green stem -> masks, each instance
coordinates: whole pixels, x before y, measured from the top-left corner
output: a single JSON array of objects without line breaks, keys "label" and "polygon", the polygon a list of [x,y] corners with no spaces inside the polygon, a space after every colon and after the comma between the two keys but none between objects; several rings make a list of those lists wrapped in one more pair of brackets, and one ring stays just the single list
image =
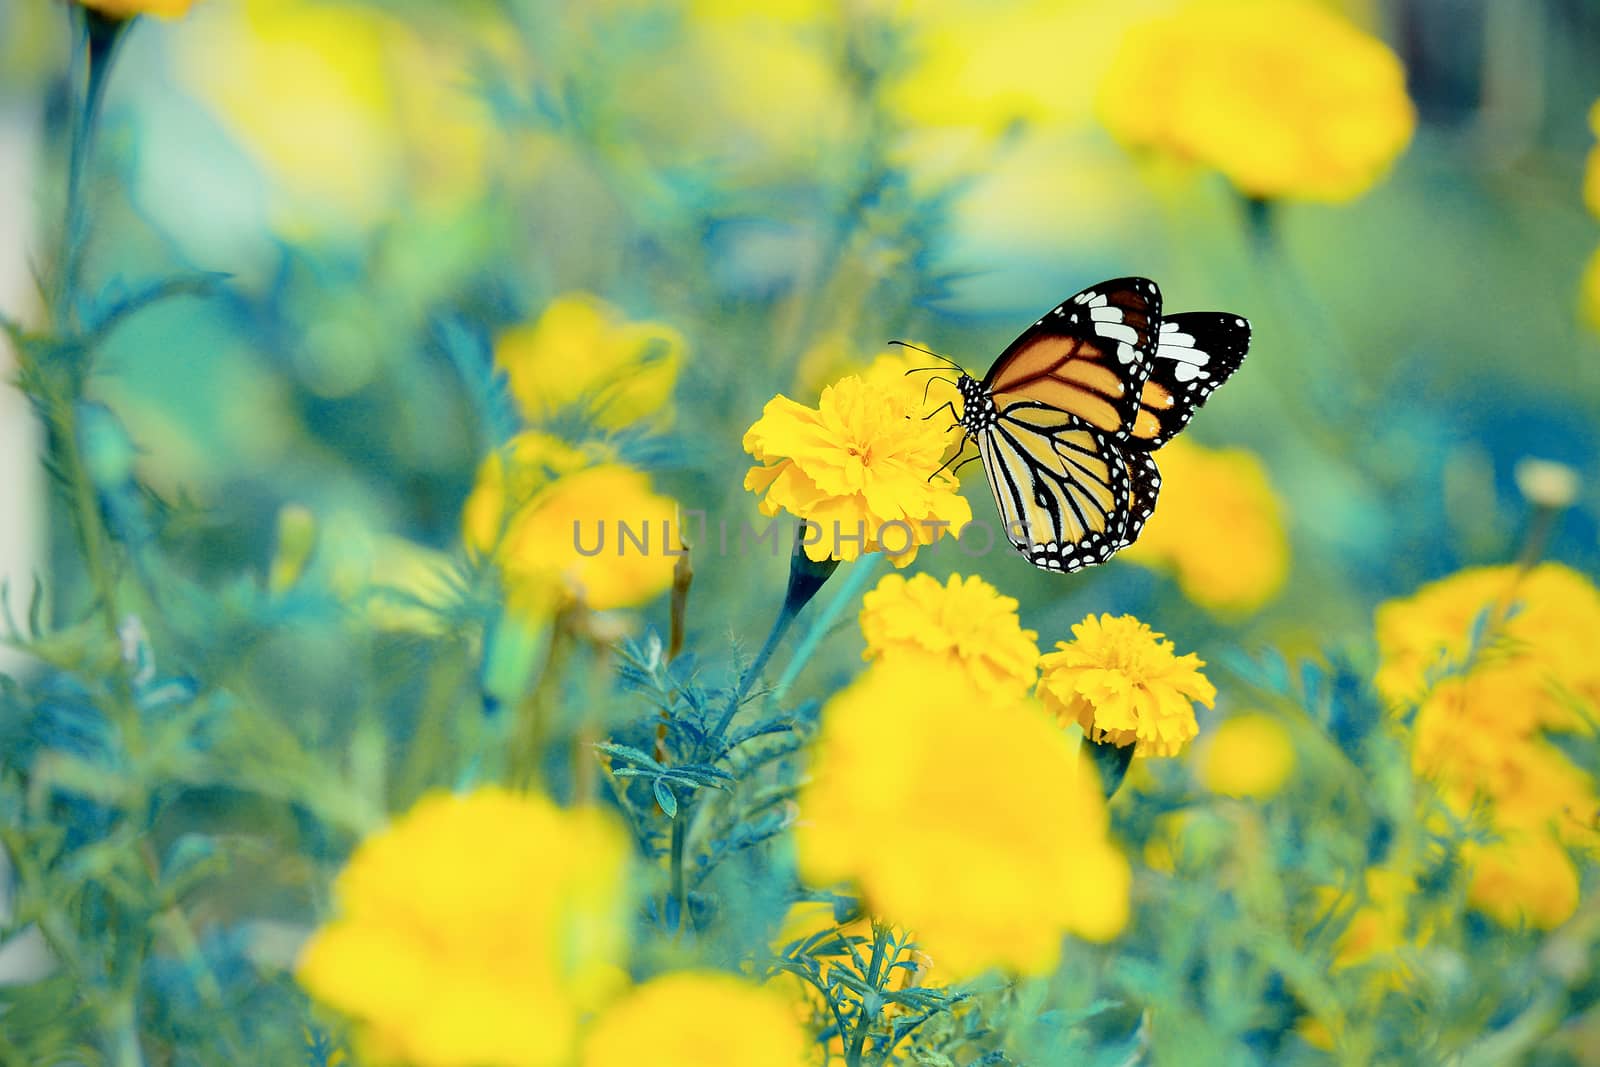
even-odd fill
[{"label": "green stem", "polygon": [[874,922],[874,937],[872,953],[865,978],[870,991],[864,996],[857,1018],[846,1057],[847,1067],[861,1067],[869,1031],[878,1014],[878,993],[885,963],[885,948],[890,936],[890,930],[887,925]]},{"label": "green stem", "polygon": [[818,613],[809,626],[789,662],[780,676],[773,690],[773,698],[780,701],[795,681],[841,614],[851,604],[877,573],[884,558],[883,553],[872,553],[860,559],[847,575],[833,597]]},{"label": "green stem", "polygon": [[144,1059],[139,1039],[135,1006],[132,994],[120,998],[111,1006],[107,1037],[110,1045],[109,1064],[113,1067],[144,1067]]},{"label": "green stem", "polygon": [[743,673],[728,703],[711,736],[715,738],[721,737],[756,680],[762,673],[775,652],[778,645],[793,623],[799,612],[787,601],[783,606],[763,645],[755,658]]},{"label": "green stem", "polygon": [[676,905],[676,914],[673,929],[680,932],[688,928],[688,894],[685,861],[686,846],[692,806],[686,798],[673,820],[670,847],[670,887],[671,899]]},{"label": "green stem", "polygon": [[83,45],[87,62],[86,84],[82,106],[75,112],[71,134],[62,258],[59,267],[52,309],[57,316],[57,331],[61,329],[60,317],[66,314],[76,290],[85,222],[83,185],[92,151],[94,136],[117,47],[129,24],[128,20],[110,18],[82,7]]}]

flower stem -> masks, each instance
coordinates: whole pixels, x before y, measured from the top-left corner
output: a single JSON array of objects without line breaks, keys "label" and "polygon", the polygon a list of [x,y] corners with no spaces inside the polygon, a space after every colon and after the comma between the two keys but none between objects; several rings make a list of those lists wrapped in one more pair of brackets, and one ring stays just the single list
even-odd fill
[{"label": "flower stem", "polygon": [[756,658],[742,674],[722,714],[707,737],[713,745],[720,740],[755,682],[760,676],[795,619],[840,564],[837,560],[812,561],[802,552],[797,552],[792,559],[785,599],[775,622]]},{"label": "flower stem", "polygon": [[689,819],[693,807],[687,798],[673,820],[670,848],[670,891],[676,914],[668,916],[670,927],[677,932],[687,928],[688,908],[688,892],[684,860],[685,856]]},{"label": "flower stem", "polygon": [[874,937],[872,953],[865,978],[868,988],[857,1016],[846,1058],[847,1067],[861,1067],[869,1031],[877,1016],[879,1007],[878,992],[887,961],[885,949],[890,938],[890,929],[887,925],[874,922]]},{"label": "flower stem", "polygon": [[884,557],[882,553],[872,553],[860,559],[850,571],[833,597],[819,612],[811,623],[774,687],[773,693],[774,699],[782,699],[846,607],[850,605],[877,572]]},{"label": "flower stem", "polygon": [[1118,745],[1108,742],[1097,742],[1086,736],[1082,742],[1086,752],[1097,773],[1105,797],[1108,801],[1117,791],[1124,780],[1132,760],[1135,747],[1133,743]]},{"label": "flower stem", "polygon": [[86,8],[80,8],[87,61],[86,83],[82,105],[74,115],[70,141],[66,208],[62,240],[62,256],[58,269],[52,311],[59,317],[66,313],[76,290],[85,216],[83,189],[97,123],[118,45],[130,21],[108,17]]}]

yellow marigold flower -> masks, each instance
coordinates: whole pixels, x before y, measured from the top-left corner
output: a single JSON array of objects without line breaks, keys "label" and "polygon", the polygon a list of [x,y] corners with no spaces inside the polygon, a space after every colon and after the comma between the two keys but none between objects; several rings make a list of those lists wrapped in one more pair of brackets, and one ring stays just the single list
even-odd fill
[{"label": "yellow marigold flower", "polygon": [[[1600,217],[1600,145],[1590,151],[1587,161],[1584,182],[1584,201],[1588,208],[1595,216]],[[1592,132],[1600,139],[1600,100],[1592,106],[1589,115],[1589,120]]]},{"label": "yellow marigold flower", "polygon": [[1261,607],[1280,591],[1288,574],[1289,548],[1281,508],[1260,459],[1244,449],[1211,450],[1179,438],[1158,451],[1163,484],[1157,506],[1137,542],[1122,553],[1122,559],[1173,573],[1186,597],[1209,610],[1226,613],[1249,612]]},{"label": "yellow marigold flower", "polygon": [[1103,121],[1121,141],[1219,170],[1247,197],[1344,201],[1369,190],[1410,141],[1416,121],[1401,62],[1387,46],[1323,6],[1299,0],[1266,3],[1194,3],[1168,16],[1131,28],[1100,87],[1099,105]]},{"label": "yellow marigold flower", "polygon": [[576,472],[610,458],[607,452],[595,445],[576,446],[554,436],[536,431],[525,431],[486,457],[477,471],[474,486],[463,508],[463,533],[467,546],[483,557],[493,555],[504,536],[507,522],[533,499],[536,493],[558,477]]},{"label": "yellow marigold flower", "polygon": [[782,509],[815,525],[821,535],[807,542],[806,553],[811,560],[850,560],[881,548],[898,568],[910,564],[920,545],[930,544],[944,532],[956,532],[972,518],[969,504],[956,492],[957,482],[943,473],[930,480],[943,461],[949,433],[934,420],[923,420],[907,392],[873,389],[860,377],[847,376],[823,391],[817,408],[809,408],[781,395],[768,402],[761,417],[745,434],[743,446],[759,463],[746,474],[745,488],[764,495],[759,508],[768,517]]},{"label": "yellow marigold flower", "polygon": [[335,883],[338,916],[319,928],[301,952],[295,977],[313,996],[354,1018],[370,1058],[429,1067],[563,1067],[576,1047],[579,1017],[626,980],[619,967],[625,956],[628,932],[628,835],[611,814],[595,809],[562,810],[543,797],[490,787],[465,795],[430,794],[392,825],[362,842]]},{"label": "yellow marigold flower", "polygon": [[863,599],[860,622],[867,645],[862,658],[870,660],[907,656],[958,663],[982,688],[1012,688],[1024,693],[1034,685],[1039,656],[1036,631],[1022,629],[1017,614],[1017,600],[1003,596],[980,577],[952,574],[945,585],[925,573],[906,578],[893,574],[885,576]]},{"label": "yellow marigold flower", "polygon": [[1600,592],[1587,577],[1564,565],[1546,562],[1526,571],[1516,566],[1470,568],[1423,587],[1412,596],[1383,603],[1376,612],[1376,635],[1381,659],[1374,681],[1383,697],[1395,705],[1412,705],[1422,699],[1432,679],[1466,665],[1475,629],[1483,629],[1479,662],[1511,664],[1549,688],[1539,719],[1549,726],[1578,726],[1568,707],[1568,697],[1600,704],[1600,663],[1591,652],[1600,642]]},{"label": "yellow marigold flower", "polygon": [[[878,352],[862,370],[863,357],[848,338],[836,335],[820,340],[803,354],[796,375],[797,391],[807,393],[816,391],[848,374],[857,374],[871,390],[902,393],[919,415],[927,415],[945,403],[959,400],[959,394],[951,382],[949,368],[927,373],[926,368],[939,365],[939,361],[921,352],[897,346]],[[954,417],[935,417],[929,420],[932,428],[944,431],[947,446],[954,443],[957,426]],[[926,372],[908,374],[913,369]]]},{"label": "yellow marigold flower", "polygon": [[1287,730],[1275,717],[1259,713],[1233,716],[1221,723],[1213,734],[1203,742],[1197,753],[1198,777],[1203,787],[1214,793],[1240,797],[1268,797],[1278,792],[1294,769],[1296,759],[1295,750]]},{"label": "yellow marigold flower", "polygon": [[926,127],[969,127],[996,135],[1019,123],[1056,126],[1088,120],[1092,112],[1092,94],[1084,88],[1099,78],[1107,65],[1105,48],[1076,49],[1069,65],[1062,62],[1060,41],[1105,40],[1120,30],[1126,13],[1092,4],[1065,4],[1045,0],[1000,3],[957,3],[926,6],[910,28],[911,64],[887,86],[886,103],[909,122]]},{"label": "yellow marigold flower", "polygon": [[78,0],[82,5],[115,18],[130,18],[143,14],[148,14],[165,19],[176,19],[186,15],[197,0]]},{"label": "yellow marigold flower", "polygon": [[581,1067],[734,1067],[807,1067],[816,1062],[811,1038],[805,1033],[784,996],[728,974],[701,971],[670,974],[645,982],[598,1018],[583,1041]]},{"label": "yellow marigold flower", "polygon": [[1561,925],[1575,913],[1579,899],[1579,874],[1567,852],[1548,833],[1515,834],[1484,845],[1468,843],[1462,855],[1473,873],[1467,896],[1470,904],[1505,927],[1529,925],[1546,931]]},{"label": "yellow marigold flower", "polygon": [[1527,730],[1518,730],[1519,696],[1525,700],[1530,688],[1496,676],[1468,676],[1442,682],[1418,711],[1412,734],[1412,764],[1416,774],[1435,783],[1446,804],[1464,818],[1480,800],[1489,803],[1489,818],[1496,828],[1555,830],[1574,842],[1598,842],[1595,819],[1600,802],[1595,795],[1593,780],[1554,746]]},{"label": "yellow marigold flower", "polygon": [[1102,941],[1116,936],[1127,922],[1130,870],[1124,857],[1108,842],[1105,806],[1092,775],[1080,775],[1074,743],[1030,701],[998,691],[983,691],[957,665],[884,659],[827,703],[812,759],[812,776],[799,797],[801,820],[796,829],[801,874],[812,884],[855,883],[870,913],[910,929],[943,975],[959,979],[993,967],[1025,974],[1047,973],[1056,966],[1064,932]]},{"label": "yellow marigold flower", "polygon": [[1134,756],[1175,756],[1198,732],[1194,703],[1212,707],[1217,691],[1199,670],[1205,665],[1195,654],[1175,655],[1172,644],[1132,616],[1104,616],[1089,616],[1073,627],[1074,641],[1057,643],[1057,651],[1042,656],[1040,694],[1047,708],[1064,724],[1076,721],[1092,741],[1135,746]]},{"label": "yellow marigold flower", "polygon": [[[1385,867],[1373,867],[1364,873],[1365,898],[1354,912],[1335,946],[1334,969],[1340,969],[1360,965],[1382,958],[1386,959],[1409,944],[1406,934],[1409,902],[1416,893],[1415,879],[1404,872]],[[1337,896],[1332,889],[1323,891],[1324,908]]]},{"label": "yellow marigold flower", "polygon": [[506,330],[495,341],[495,362],[507,375],[512,395],[525,418],[536,425],[563,411],[580,409],[602,429],[617,429],[648,419],[663,424],[670,415],[669,404],[681,362],[685,342],[677,331],[657,322],[624,322],[620,312],[589,294],[575,293],[553,299],[536,321]]},{"label": "yellow marigold flower", "polygon": [[523,598],[538,604],[549,590],[598,611],[637,606],[651,601],[670,587],[681,534],[675,501],[652,492],[648,475],[619,464],[606,464],[561,477],[539,492],[510,520],[497,557],[513,608]]}]

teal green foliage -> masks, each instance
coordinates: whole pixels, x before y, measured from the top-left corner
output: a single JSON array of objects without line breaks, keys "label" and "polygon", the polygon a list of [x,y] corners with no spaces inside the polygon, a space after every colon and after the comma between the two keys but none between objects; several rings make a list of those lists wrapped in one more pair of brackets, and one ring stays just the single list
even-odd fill
[{"label": "teal green foliage", "polygon": [[[121,45],[97,137],[82,119],[83,69],[67,69],[67,5],[0,4],[0,59],[24,39],[53,61],[0,63],[0,96],[49,113],[40,200],[42,316],[2,307],[21,389],[43,428],[44,502],[0,488],[6,510],[45,508],[49,550],[36,575],[0,587],[0,639],[25,660],[0,682],[0,842],[12,871],[0,894],[0,944],[36,935],[53,964],[43,976],[0,984],[0,1066],[354,1063],[342,1024],[292,982],[294,947],[332,911],[331,882],[360,839],[430,790],[539,782],[564,802],[596,796],[626,817],[642,863],[634,977],[696,963],[809,985],[833,1062],[989,1067],[1031,1064],[1418,1062],[1579,1064],[1600,1056],[1595,863],[1585,860],[1578,916],[1556,931],[1505,929],[1468,908],[1461,845],[1487,838],[1416,782],[1399,728],[1371,689],[1373,606],[1464,566],[1514,560],[1532,517],[1510,472],[1528,454],[1565,461],[1595,483],[1600,344],[1574,323],[1575,279],[1600,230],[1579,208],[1579,118],[1593,89],[1535,69],[1550,109],[1515,159],[1489,159],[1473,135],[1427,123],[1391,180],[1351,206],[1243,205],[1219,181],[1200,180],[1169,215],[1139,193],[1108,207],[1053,198],[1014,207],[1021,220],[1117,217],[1117,241],[1042,248],[1016,233],[975,232],[962,214],[983,172],[929,178],[897,149],[905,129],[883,88],[916,54],[905,29],[850,4],[794,34],[843,84],[849,116],[810,156],[773,157],[749,130],[702,138],[641,109],[640,71],[674,61],[693,18],[652,6],[515,3],[376,5],[464,55],[495,146],[479,185],[445,209],[402,195],[372,227],[273,228],[266,178],[235,186],[237,168],[263,169],[164,67],[184,24],[135,24]],[[1055,975],[942,986],[937,970],[900,983],[905,931],[822,932],[779,944],[784,913],[798,901],[830,900],[840,924],[863,916],[848,892],[799,884],[790,831],[822,705],[861,665],[854,615],[878,560],[819,575],[781,553],[740,556],[697,544],[678,655],[666,600],[627,616],[628,635],[507,629],[493,569],[461,548],[461,509],[482,458],[526,427],[493,360],[493,336],[576,289],[681,330],[690,346],[670,428],[602,431],[569,414],[544,430],[605,443],[714,523],[757,522],[740,437],[775,393],[815,401],[807,354],[840,337],[858,368],[892,336],[918,339],[978,370],[1045,307],[1103,276],[1150,274],[1177,308],[1236,308],[1256,325],[1252,358],[1196,421],[1195,437],[1260,453],[1290,516],[1294,575],[1282,596],[1245,619],[1220,619],[1182,598],[1172,580],[1121,562],[1064,580],[1000,551],[973,559],[948,542],[924,550],[919,569],[981,573],[1021,605],[1046,650],[1089,611],[1132,612],[1206,659],[1224,712],[1265,707],[1290,729],[1299,769],[1276,798],[1228,801],[1201,790],[1187,762],[1136,764],[1111,807],[1114,832],[1135,865],[1134,915],[1127,934],[1106,946],[1069,942]],[[1408,978],[1393,986],[1379,964],[1335,967],[1338,945],[1367,899],[1362,876],[1403,847],[1423,859],[1400,953]],[[303,504],[318,518],[317,550],[290,584],[272,587],[276,515]],[[1588,487],[1544,550],[1594,577],[1600,513]],[[382,536],[432,550],[441,596],[365,568]],[[1141,854],[1175,815],[1187,819],[1183,850],[1161,871]],[[1346,1020],[1336,1054],[1305,1040],[1305,1023],[1335,1013]],[[1600,776],[1592,734],[1559,741],[1576,766]],[[1578,70],[1593,46],[1555,36],[1548,46]],[[996,171],[1010,166],[1025,123],[991,146]],[[533,62],[506,61],[486,28],[509,35]],[[187,215],[174,174],[192,177],[204,202]],[[1086,156],[1111,150],[1103,132],[1079,132]],[[966,489],[980,518],[991,505],[976,480]],[[400,134],[424,156],[430,129]],[[385,611],[423,623],[379,625]]]}]

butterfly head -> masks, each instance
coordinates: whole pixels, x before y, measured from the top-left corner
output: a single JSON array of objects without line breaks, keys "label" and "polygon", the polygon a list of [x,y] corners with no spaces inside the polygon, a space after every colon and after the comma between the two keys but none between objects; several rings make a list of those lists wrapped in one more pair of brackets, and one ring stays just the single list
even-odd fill
[{"label": "butterfly head", "polygon": [[956,382],[962,401],[962,411],[959,422],[968,435],[976,435],[994,426],[998,419],[997,409],[991,396],[978,380],[963,373]]}]

